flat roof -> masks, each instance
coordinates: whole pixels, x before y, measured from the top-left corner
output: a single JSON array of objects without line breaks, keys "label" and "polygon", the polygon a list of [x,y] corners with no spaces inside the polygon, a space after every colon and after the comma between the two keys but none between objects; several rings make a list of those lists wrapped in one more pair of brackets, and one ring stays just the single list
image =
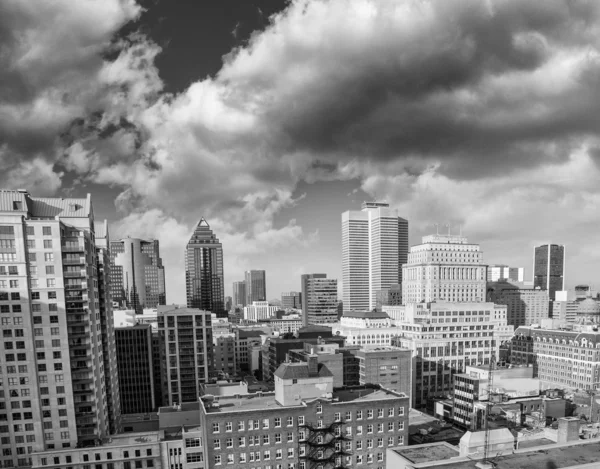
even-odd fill
[{"label": "flat roof", "polygon": [[[583,444],[561,445],[557,447],[550,447],[546,446],[539,450],[519,452],[512,454],[501,455],[496,461],[496,469],[519,469],[531,467],[536,467],[543,468],[550,467],[549,462],[553,463],[552,468],[558,469],[593,463],[598,463],[600,460],[600,447],[597,440],[590,440]],[[435,466],[436,469],[476,469],[477,460],[471,460],[452,462]]]},{"label": "flat roof", "polygon": [[[153,443],[161,441],[163,434],[161,431],[151,431],[149,432],[125,433],[121,434],[117,434],[102,440],[101,447],[130,446],[140,444],[144,444]],[[88,449],[93,450],[95,446],[92,446]],[[85,448],[81,448],[83,451]]]},{"label": "flat roof", "polygon": [[200,402],[191,402],[187,403],[184,403],[180,405],[176,406],[168,406],[160,407],[158,413],[184,412],[191,411],[196,411],[200,409]]},{"label": "flat roof", "polygon": [[458,448],[453,447],[447,444],[442,443],[438,444],[426,444],[392,450],[414,464],[419,464],[443,460],[459,456],[459,452]]}]

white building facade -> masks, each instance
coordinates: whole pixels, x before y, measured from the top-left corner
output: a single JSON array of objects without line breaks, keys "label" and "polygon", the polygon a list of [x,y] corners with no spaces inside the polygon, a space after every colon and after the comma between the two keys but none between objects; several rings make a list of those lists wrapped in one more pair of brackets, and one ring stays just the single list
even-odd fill
[{"label": "white building facade", "polygon": [[363,310],[376,308],[376,292],[402,282],[402,264],[406,262],[408,250],[408,221],[398,216],[397,210],[390,209],[387,203],[363,203],[362,211],[347,211],[342,214],[342,261],[343,283],[343,301],[345,310]]},{"label": "white building facade", "polygon": [[261,320],[270,318],[280,308],[276,306],[270,306],[268,301],[253,301],[251,305],[244,307],[244,319],[251,322],[257,322]]}]

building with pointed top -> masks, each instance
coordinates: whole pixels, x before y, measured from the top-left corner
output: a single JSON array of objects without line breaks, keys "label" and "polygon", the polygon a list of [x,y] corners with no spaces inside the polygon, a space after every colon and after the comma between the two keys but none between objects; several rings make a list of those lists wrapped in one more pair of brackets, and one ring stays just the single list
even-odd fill
[{"label": "building with pointed top", "polygon": [[186,247],[185,258],[187,308],[196,308],[214,313],[219,317],[227,317],[224,299],[224,277],[222,244],[213,232],[206,220],[202,218],[197,225]]}]

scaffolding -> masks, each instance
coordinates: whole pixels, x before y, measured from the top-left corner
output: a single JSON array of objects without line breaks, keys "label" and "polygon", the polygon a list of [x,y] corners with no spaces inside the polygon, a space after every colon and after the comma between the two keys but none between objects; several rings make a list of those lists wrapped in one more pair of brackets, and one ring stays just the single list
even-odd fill
[{"label": "scaffolding", "polygon": [[305,469],[345,469],[352,465],[345,460],[353,453],[345,448],[345,443],[353,440],[342,431],[343,420],[338,420],[325,425],[321,424],[317,425],[310,423],[299,425],[299,428],[305,432],[305,438],[299,441],[299,457],[306,462]]}]

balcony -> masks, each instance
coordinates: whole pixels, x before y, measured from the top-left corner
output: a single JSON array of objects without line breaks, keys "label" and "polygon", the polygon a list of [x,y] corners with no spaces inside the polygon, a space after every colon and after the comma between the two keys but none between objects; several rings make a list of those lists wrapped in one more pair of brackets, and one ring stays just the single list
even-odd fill
[{"label": "balcony", "polygon": [[85,246],[81,244],[71,244],[67,245],[62,245],[62,251],[65,252],[84,252],[85,250]]},{"label": "balcony", "polygon": [[81,257],[77,259],[71,258],[63,258],[63,265],[78,265],[85,264],[86,262],[84,257]]},{"label": "balcony", "polygon": [[64,277],[71,278],[75,278],[86,277],[87,274],[85,270],[80,270],[78,271],[65,271],[64,273]]},{"label": "balcony", "polygon": [[[87,283],[79,283],[77,284],[66,284],[65,286],[65,290],[87,290],[88,286]],[[65,298],[68,299],[69,297]]]}]

